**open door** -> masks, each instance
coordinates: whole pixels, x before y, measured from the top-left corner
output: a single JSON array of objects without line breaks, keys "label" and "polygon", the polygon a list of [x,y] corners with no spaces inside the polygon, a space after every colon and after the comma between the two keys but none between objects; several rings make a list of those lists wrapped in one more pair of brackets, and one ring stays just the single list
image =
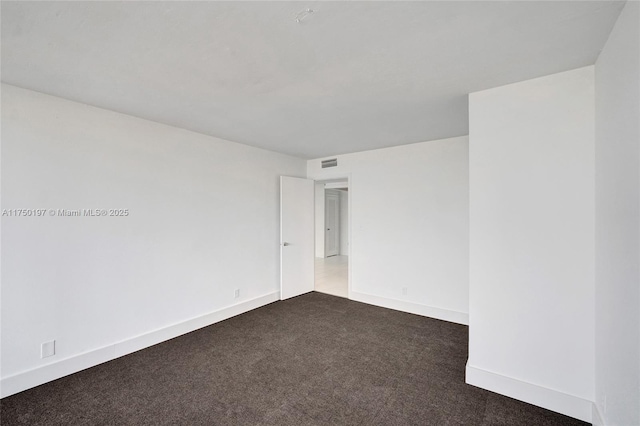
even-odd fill
[{"label": "open door", "polygon": [[281,197],[280,225],[281,235],[280,245],[281,251],[281,289],[280,296],[282,300],[313,291],[314,287],[314,180],[281,176],[280,187]]}]

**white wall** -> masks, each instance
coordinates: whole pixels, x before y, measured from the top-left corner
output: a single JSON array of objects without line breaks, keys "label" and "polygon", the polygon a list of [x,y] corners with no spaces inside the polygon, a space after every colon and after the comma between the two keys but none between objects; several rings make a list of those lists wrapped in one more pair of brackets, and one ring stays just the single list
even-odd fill
[{"label": "white wall", "polygon": [[467,323],[468,301],[468,137],[460,137],[337,156],[339,166],[322,170],[319,159],[308,161],[308,178],[325,179],[350,176],[349,195],[351,199],[350,250],[351,298],[366,302],[463,323]]},{"label": "white wall", "polygon": [[640,70],[639,39],[640,6],[638,2],[627,2],[595,66],[596,86],[596,314],[596,401],[599,418],[607,425],[640,425],[640,294],[639,249],[640,227],[640,176],[639,169],[640,141],[639,118]]},{"label": "white wall", "polygon": [[324,218],[325,212],[325,187],[323,183],[316,183],[314,187],[315,193],[315,257],[321,258],[325,257],[325,222]]},{"label": "white wall", "polygon": [[348,255],[348,237],[349,233],[348,226],[348,191],[339,191],[340,203],[340,255]]},{"label": "white wall", "polygon": [[469,310],[470,332],[467,382],[586,420],[591,420],[591,404],[594,394],[594,265],[594,91],[593,66],[470,94],[470,289]]},{"label": "white wall", "polygon": [[[304,176],[306,164],[303,160],[246,146],[2,84],[2,209],[129,209],[129,217],[2,217],[2,391],[5,395],[113,357],[172,336],[176,331],[187,332],[196,323],[203,325],[213,317],[207,315],[238,304],[247,309],[276,299],[279,286],[279,175]],[[56,339],[56,356],[40,359],[40,343]],[[187,321],[168,334],[157,331]],[[234,289],[240,289],[240,299],[234,299]]]}]

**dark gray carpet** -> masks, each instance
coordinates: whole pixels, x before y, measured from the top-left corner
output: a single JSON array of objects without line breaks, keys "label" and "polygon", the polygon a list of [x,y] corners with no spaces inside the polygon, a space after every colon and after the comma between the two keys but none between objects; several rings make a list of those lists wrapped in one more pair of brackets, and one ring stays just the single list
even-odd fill
[{"label": "dark gray carpet", "polygon": [[290,300],[269,305],[138,352],[3,399],[0,408],[2,425],[308,425],[451,425],[577,425],[583,422],[464,384],[464,372],[467,355],[468,327],[363,304],[324,294],[311,293]]}]

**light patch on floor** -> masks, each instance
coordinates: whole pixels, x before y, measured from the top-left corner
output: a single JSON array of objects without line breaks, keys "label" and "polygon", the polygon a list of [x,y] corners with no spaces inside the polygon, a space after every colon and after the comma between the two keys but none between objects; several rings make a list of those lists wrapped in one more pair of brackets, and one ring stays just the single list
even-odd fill
[{"label": "light patch on floor", "polygon": [[342,255],[339,255],[326,258],[315,258],[315,291],[346,298],[348,297],[348,256]]}]

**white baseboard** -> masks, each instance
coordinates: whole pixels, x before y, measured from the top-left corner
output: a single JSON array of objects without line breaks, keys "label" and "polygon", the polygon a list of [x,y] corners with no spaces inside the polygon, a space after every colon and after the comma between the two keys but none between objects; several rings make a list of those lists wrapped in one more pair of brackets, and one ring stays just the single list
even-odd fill
[{"label": "white baseboard", "polygon": [[605,426],[604,417],[603,417],[597,404],[593,402],[592,411],[592,422],[593,426]]},{"label": "white baseboard", "polygon": [[522,401],[591,423],[592,419],[593,402],[586,399],[512,378],[471,366],[467,362],[466,371],[466,383],[481,388],[488,390]]},{"label": "white baseboard", "polygon": [[276,301],[280,299],[280,292],[275,292],[249,300],[194,318],[137,336],[103,347],[83,353],[49,364],[3,378],[0,382],[0,397],[4,398],[11,395],[114,359],[154,345],[246,312]]},{"label": "white baseboard", "polygon": [[468,325],[469,321],[467,313],[449,310],[410,302],[393,299],[362,293],[352,291],[348,294],[350,299],[356,301],[391,309],[443,320],[464,325]]}]

